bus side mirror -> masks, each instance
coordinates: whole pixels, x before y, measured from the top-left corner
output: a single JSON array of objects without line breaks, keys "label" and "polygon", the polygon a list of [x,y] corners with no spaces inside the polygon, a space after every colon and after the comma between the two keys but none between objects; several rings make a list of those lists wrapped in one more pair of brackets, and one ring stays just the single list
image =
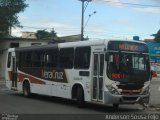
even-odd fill
[{"label": "bus side mirror", "polygon": [[105,60],[108,61],[109,61],[109,53],[106,53],[105,56]]}]

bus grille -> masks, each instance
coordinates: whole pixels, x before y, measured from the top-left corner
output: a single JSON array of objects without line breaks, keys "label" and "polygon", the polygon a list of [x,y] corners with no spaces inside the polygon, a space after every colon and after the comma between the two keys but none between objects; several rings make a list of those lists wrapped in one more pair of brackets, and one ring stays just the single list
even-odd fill
[{"label": "bus grille", "polygon": [[128,101],[135,101],[139,98],[137,97],[123,97],[123,100]]},{"label": "bus grille", "polygon": [[125,84],[121,84],[116,86],[119,87],[117,88],[124,90],[137,90],[141,89],[144,85],[129,85]]},{"label": "bus grille", "polygon": [[136,95],[140,94],[142,90],[140,89],[138,90],[122,90],[121,94],[124,95]]}]

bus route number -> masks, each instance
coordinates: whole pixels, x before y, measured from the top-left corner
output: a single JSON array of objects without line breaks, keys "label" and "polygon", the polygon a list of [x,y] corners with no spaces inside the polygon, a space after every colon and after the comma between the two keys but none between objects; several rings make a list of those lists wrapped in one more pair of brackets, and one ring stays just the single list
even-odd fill
[{"label": "bus route number", "polygon": [[124,75],[122,74],[116,73],[112,73],[112,78],[119,79],[124,78]]}]

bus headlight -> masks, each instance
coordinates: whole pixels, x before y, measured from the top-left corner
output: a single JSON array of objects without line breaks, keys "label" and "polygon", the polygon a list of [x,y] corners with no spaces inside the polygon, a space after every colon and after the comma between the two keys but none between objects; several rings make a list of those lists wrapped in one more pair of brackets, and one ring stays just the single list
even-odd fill
[{"label": "bus headlight", "polygon": [[149,93],[149,86],[145,88],[144,89],[142,92],[142,94],[146,94],[145,95]]},{"label": "bus headlight", "polygon": [[119,93],[114,87],[110,85],[106,85],[106,87],[109,91],[110,93],[118,95]]}]

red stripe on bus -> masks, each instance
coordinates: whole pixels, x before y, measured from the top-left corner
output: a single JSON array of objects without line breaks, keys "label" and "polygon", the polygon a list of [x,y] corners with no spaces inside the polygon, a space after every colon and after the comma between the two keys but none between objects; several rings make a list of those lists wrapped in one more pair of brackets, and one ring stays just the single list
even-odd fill
[{"label": "red stripe on bus", "polygon": [[31,76],[20,73],[19,72],[18,77],[20,82],[24,82],[22,81],[27,78],[28,79],[29,79],[31,83],[40,84],[45,84],[45,82],[36,78],[35,78]]}]

